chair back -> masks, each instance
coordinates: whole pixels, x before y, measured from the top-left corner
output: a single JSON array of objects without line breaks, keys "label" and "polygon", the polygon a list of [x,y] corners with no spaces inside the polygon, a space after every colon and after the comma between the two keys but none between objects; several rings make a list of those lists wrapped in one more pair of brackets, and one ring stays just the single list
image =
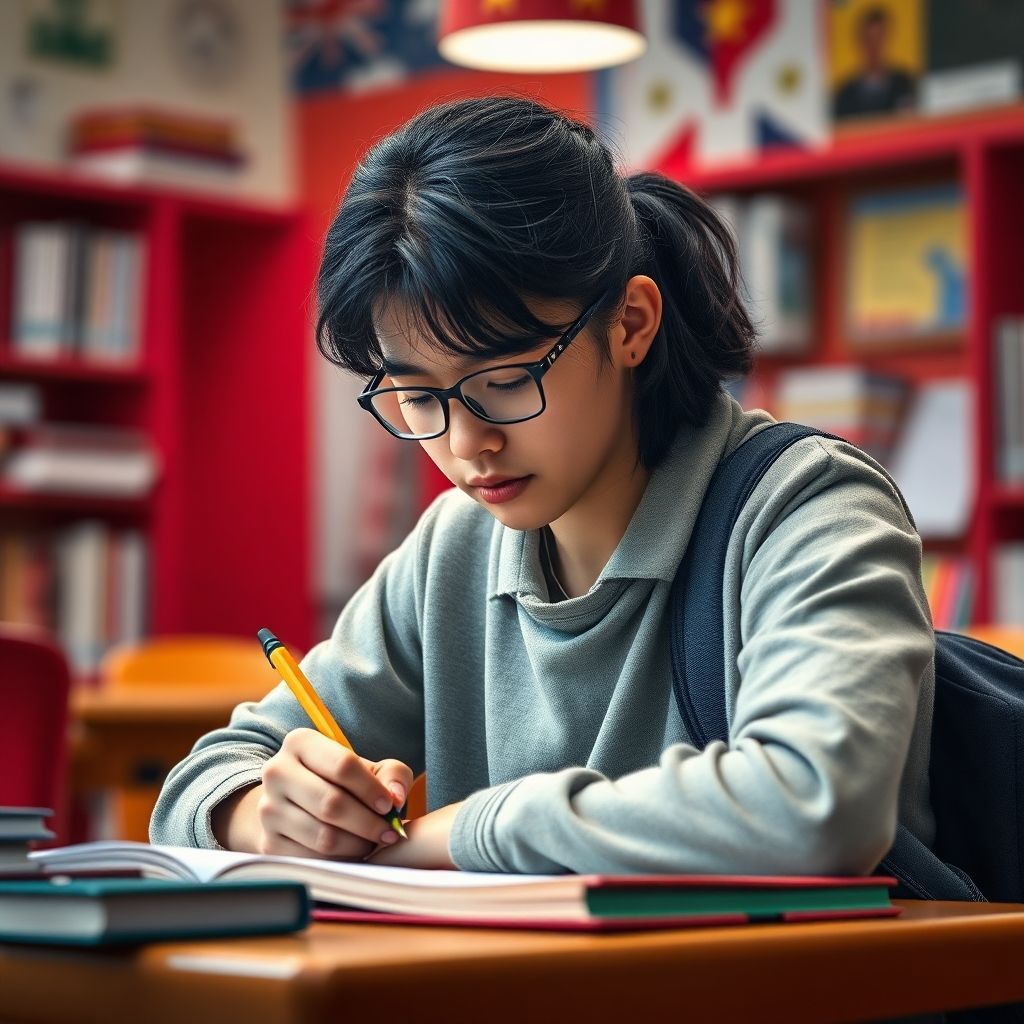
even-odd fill
[{"label": "chair back", "polygon": [[1024,626],[977,625],[969,627],[963,631],[968,635],[1009,652],[1019,658],[1024,659]]},{"label": "chair back", "polygon": [[49,808],[55,813],[48,826],[61,838],[64,834],[67,796],[68,704],[71,685],[70,671],[65,657],[43,632],[30,628],[3,624],[0,628],[0,702],[4,711],[0,716],[0,806],[35,806]]},{"label": "chair back", "polygon": [[[116,686],[187,687],[222,687],[234,690],[250,686],[252,699],[260,698],[280,681],[278,673],[265,657],[261,646],[254,634],[251,640],[236,636],[204,635],[175,635],[149,638],[139,643],[112,649],[103,660],[99,674],[102,685]],[[297,659],[301,653],[291,649]]]}]

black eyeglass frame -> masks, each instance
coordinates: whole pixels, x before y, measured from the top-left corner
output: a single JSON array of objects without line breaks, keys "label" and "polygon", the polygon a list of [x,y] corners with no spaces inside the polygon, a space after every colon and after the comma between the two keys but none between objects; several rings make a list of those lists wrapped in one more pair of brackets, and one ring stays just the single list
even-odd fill
[{"label": "black eyeglass frame", "polygon": [[[543,377],[583,329],[610,292],[604,292],[584,310],[540,360],[524,363],[499,365],[478,370],[466,375],[449,388],[443,389],[426,386],[418,387],[398,387],[378,388],[380,381],[387,375],[384,369],[379,370],[357,397],[358,404],[372,415],[392,435],[403,440],[431,440],[443,436],[450,428],[449,399],[456,398],[476,417],[486,422],[507,425],[528,421],[542,414],[546,408],[546,398],[541,381]],[[473,402],[463,395],[462,386],[468,380],[478,375],[504,369],[521,369],[527,371],[535,382],[541,397],[541,407],[535,414],[510,420],[490,418],[473,408]],[[395,430],[374,408],[372,400],[375,396],[400,391],[416,391],[431,395],[438,399],[443,409],[444,423],[442,430],[430,435],[408,434]]]}]

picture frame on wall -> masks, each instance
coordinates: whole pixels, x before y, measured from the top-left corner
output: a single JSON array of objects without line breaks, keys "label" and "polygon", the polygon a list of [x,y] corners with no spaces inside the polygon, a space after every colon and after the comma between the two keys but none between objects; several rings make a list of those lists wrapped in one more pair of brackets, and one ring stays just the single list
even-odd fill
[{"label": "picture frame on wall", "polygon": [[929,346],[954,346],[961,343],[967,323],[967,235],[965,206],[961,186],[955,182],[940,182],[856,192],[847,197],[844,221],[844,249],[841,269],[843,332],[848,347],[855,349],[906,348]]}]

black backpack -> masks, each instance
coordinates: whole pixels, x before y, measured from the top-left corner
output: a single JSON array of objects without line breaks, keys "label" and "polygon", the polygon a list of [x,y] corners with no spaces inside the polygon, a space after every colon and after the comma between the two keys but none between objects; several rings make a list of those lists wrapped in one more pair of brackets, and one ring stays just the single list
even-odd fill
[{"label": "black backpack", "polygon": [[[940,630],[936,634],[936,680],[929,774],[937,831],[931,850],[900,824],[893,846],[876,871],[899,879],[896,897],[1024,902],[1024,661],[986,643]],[[713,740],[727,741],[722,593],[725,556],[734,524],[747,498],[779,455],[804,436],[835,436],[798,424],[782,422],[766,427],[741,444],[715,471],[669,597],[673,686],[679,711],[695,745],[701,748]]]}]

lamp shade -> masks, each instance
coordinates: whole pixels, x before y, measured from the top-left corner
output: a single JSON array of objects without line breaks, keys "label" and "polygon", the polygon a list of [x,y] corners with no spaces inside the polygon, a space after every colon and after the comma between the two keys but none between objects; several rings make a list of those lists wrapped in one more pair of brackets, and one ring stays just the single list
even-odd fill
[{"label": "lamp shade", "polygon": [[440,20],[438,48],[443,58],[453,63],[477,69],[517,72],[561,72],[591,70],[616,65],[640,56],[647,46],[640,28],[636,0],[445,0]]}]

